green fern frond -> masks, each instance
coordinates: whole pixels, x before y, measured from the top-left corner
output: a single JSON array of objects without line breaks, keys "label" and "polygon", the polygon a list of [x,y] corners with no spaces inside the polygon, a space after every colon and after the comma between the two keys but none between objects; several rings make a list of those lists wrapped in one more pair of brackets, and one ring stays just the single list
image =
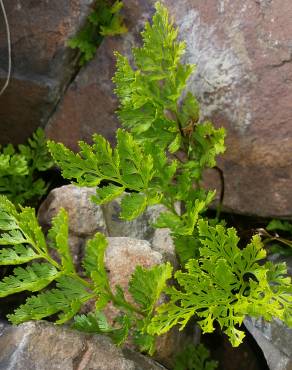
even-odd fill
[{"label": "green fern frond", "polygon": [[28,144],[24,145],[22,144],[15,148],[10,144],[3,148],[0,154],[0,194],[5,195],[16,204],[23,204],[28,202],[32,202],[45,194],[48,186],[43,179],[39,177],[40,172],[48,170],[54,165],[47,149],[45,135],[43,130],[39,128],[28,140]]},{"label": "green fern frond", "polygon": [[58,252],[61,258],[62,267],[65,272],[70,273],[74,273],[74,266],[72,257],[70,252],[70,248],[68,242],[69,231],[68,220],[68,215],[65,209],[61,208],[56,216],[52,220],[52,226],[48,233],[48,238],[51,242],[50,247],[55,248]]},{"label": "green fern frond", "polygon": [[13,314],[8,315],[9,320],[14,324],[18,324],[30,320],[39,320],[50,316],[57,313],[59,314],[59,319],[56,323],[60,324],[66,321],[75,315],[80,309],[83,303],[94,297],[93,293],[89,293],[84,285],[80,283],[75,279],[63,276],[57,280],[57,289],[52,289],[27,299],[25,304],[21,305]]},{"label": "green fern frond", "polygon": [[186,264],[186,271],[179,271],[175,274],[180,290],[173,287],[168,290],[170,297],[170,302],[160,306],[158,310],[158,315],[154,317],[148,328],[150,334],[162,334],[178,323],[183,328],[193,316],[197,315],[199,319],[199,324],[205,334],[214,331],[214,321],[218,322],[221,328],[228,336],[233,346],[237,346],[241,343],[245,333],[238,329],[246,315],[251,315],[257,317],[262,316],[267,320],[277,317],[289,324],[287,320],[288,314],[291,310],[292,299],[291,292],[291,282],[287,275],[285,266],[277,267],[277,273],[273,272],[275,267],[268,263],[261,265],[257,263],[266,255],[259,237],[255,236],[247,247],[242,250],[236,246],[239,240],[234,229],[226,229],[220,225],[212,228],[206,221],[200,220],[198,226],[201,245],[199,260],[189,260]]},{"label": "green fern frond", "polygon": [[0,265],[18,265],[26,263],[38,258],[40,258],[40,255],[36,253],[35,252],[32,248],[25,246],[21,244],[19,244],[9,248],[4,248],[0,249]]},{"label": "green fern frond", "polygon": [[24,291],[29,291],[34,292],[38,291],[42,289],[48,285],[54,280],[60,276],[61,274],[55,267],[47,263],[34,263],[29,266],[25,268],[18,267],[13,270],[13,274],[6,277],[0,282],[0,297],[5,297],[9,295]]}]

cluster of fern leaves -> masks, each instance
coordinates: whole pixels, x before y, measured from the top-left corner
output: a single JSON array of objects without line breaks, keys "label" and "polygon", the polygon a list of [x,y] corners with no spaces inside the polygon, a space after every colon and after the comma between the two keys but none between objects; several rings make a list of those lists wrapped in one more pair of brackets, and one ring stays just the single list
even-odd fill
[{"label": "cluster of fern leaves", "polygon": [[216,370],[218,365],[217,361],[210,360],[210,353],[208,349],[201,343],[196,346],[190,344],[185,347],[181,352],[176,355],[175,362],[174,370]]},{"label": "cluster of fern leaves", "polygon": [[[1,283],[1,297],[25,290],[40,293],[31,297],[8,318],[14,323],[59,314],[58,324],[74,317],[86,301],[95,299],[96,310],[89,314],[75,317],[74,327],[89,332],[103,332],[111,336],[117,344],[123,343],[130,334],[140,349],[152,353],[155,349],[155,338],[178,324],[182,330],[194,316],[204,333],[211,333],[217,322],[235,347],[242,342],[245,333],[239,328],[247,314],[269,320],[276,316],[291,326],[292,308],[291,283],[284,264],[274,264],[264,261],[266,254],[259,236],[255,236],[244,249],[238,247],[239,239],[234,228],[228,228],[216,219],[207,220],[205,213],[215,193],[203,189],[201,183],[204,170],[216,166],[216,155],[224,152],[224,130],[215,128],[211,122],[199,122],[199,104],[192,94],[183,92],[194,66],[180,63],[186,44],[177,40],[177,31],[170,20],[166,8],[157,2],[152,24],[147,23],[143,34],[143,46],[133,50],[135,69],[123,55],[117,54],[117,69],[114,79],[120,103],[118,114],[123,125],[117,132],[117,144],[114,149],[101,135],[94,135],[92,145],[80,141],[80,152],[76,154],[60,143],[48,142],[49,148],[64,177],[79,186],[96,187],[96,195],[91,199],[98,204],[104,204],[122,195],[121,219],[131,220],[142,214],[148,205],[163,204],[167,210],[159,215],[155,226],[170,229],[182,268],[174,273],[169,262],[148,270],[137,266],[129,284],[132,303],[127,301],[121,287],[110,287],[104,265],[105,239],[100,233],[87,242],[83,264],[84,277],[77,275],[69,252],[67,214],[62,209],[54,220],[46,242],[32,209],[24,207],[19,213],[6,198],[0,197],[0,244],[4,245],[0,257],[1,264],[29,264],[26,268],[16,267],[12,275],[7,277]],[[120,309],[120,313],[113,323],[108,323],[103,311],[110,302]],[[51,259],[50,247],[58,251],[60,260]],[[159,300],[162,292],[168,296],[167,304]],[[176,286],[168,286],[170,277],[176,278]]]},{"label": "cluster of fern leaves", "polygon": [[[141,351],[154,352],[155,335],[149,335],[146,330],[154,310],[154,306],[159,298],[167,280],[171,277],[172,269],[169,263],[158,265],[148,270],[137,266],[129,284],[129,291],[135,303],[133,304],[126,300],[123,290],[120,286],[110,287],[104,263],[104,256],[107,244],[105,236],[99,233],[86,243],[82,277],[76,272],[68,243],[68,216],[65,210],[61,209],[57,216],[52,220],[52,226],[47,235],[47,241],[39,225],[33,208],[26,207],[18,211],[14,205],[5,196],[0,196],[0,228],[2,232],[0,239],[0,245],[6,246],[0,250],[0,265],[18,265],[9,276],[5,277],[0,283],[0,297],[5,297],[9,295],[25,291],[41,293],[32,296],[12,314],[7,316],[14,325],[29,320],[38,320],[58,314],[57,324],[61,324],[75,317],[74,327],[86,332],[103,333],[109,334],[117,345],[124,342],[130,334]],[[111,326],[102,311],[110,301],[121,310],[114,322]],[[92,299],[96,300],[96,311],[87,315],[75,316],[85,303]],[[57,258],[52,259],[52,249],[57,253]]]},{"label": "cluster of fern leaves", "polygon": [[32,201],[32,203],[42,197],[47,192],[47,185],[44,180],[40,177],[41,172],[43,172],[49,169],[53,166],[53,160],[47,148],[47,142],[43,130],[39,128],[28,141],[27,145],[20,144],[16,149],[11,143],[3,148],[0,153],[0,194],[5,195],[13,202],[16,204],[26,204]]},{"label": "cluster of fern leaves", "polygon": [[103,39],[104,36],[112,36],[121,34],[127,32],[122,15],[120,13],[123,6],[123,2],[118,0],[113,3],[111,0],[96,0],[92,11],[88,17],[86,23],[83,28],[79,31],[77,35],[69,40],[68,44],[71,48],[79,50],[80,54],[79,64],[83,65],[94,57],[97,49]]}]

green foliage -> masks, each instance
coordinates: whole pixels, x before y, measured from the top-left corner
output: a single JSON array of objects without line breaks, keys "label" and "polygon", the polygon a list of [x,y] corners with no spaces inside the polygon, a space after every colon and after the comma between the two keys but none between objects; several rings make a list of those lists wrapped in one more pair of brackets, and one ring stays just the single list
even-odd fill
[{"label": "green foliage", "polygon": [[291,326],[291,317],[290,313],[292,308],[291,282],[284,264],[273,265],[270,261],[263,264],[257,262],[265,258],[266,253],[258,236],[254,236],[250,243],[243,250],[239,249],[237,245],[239,241],[234,228],[227,229],[220,225],[212,228],[206,221],[200,220],[198,224],[198,228],[201,245],[199,260],[191,259],[186,263],[186,271],[178,271],[174,274],[180,288],[171,287],[167,291],[171,301],[157,308],[158,314],[154,318],[148,328],[149,334],[161,334],[167,332],[172,327],[178,323],[182,329],[195,314],[199,318],[198,322],[204,333],[211,333],[214,329],[214,321],[218,322],[221,328],[228,336],[233,346],[237,346],[241,343],[245,333],[238,329],[246,314],[257,317],[261,316],[269,321],[276,316]]},{"label": "green foliage", "polygon": [[270,221],[266,228],[269,231],[283,231],[292,234],[292,225],[290,222],[286,221],[282,221],[277,219],[272,219],[274,220]]},{"label": "green foliage", "polygon": [[[153,335],[165,333],[178,323],[183,328],[193,316],[197,317],[203,332],[213,332],[215,320],[229,337],[232,344],[236,347],[242,340],[245,334],[238,328],[246,315],[261,316],[268,320],[277,317],[287,322],[288,313],[291,308],[290,283],[284,266],[257,263],[266,257],[259,237],[254,237],[249,245],[241,251],[237,246],[238,238],[234,229],[228,229],[216,219],[209,223],[204,220],[204,214],[216,193],[203,190],[201,183],[204,170],[216,166],[216,156],[224,152],[224,129],[215,129],[211,122],[200,122],[200,113],[198,101],[191,93],[182,94],[190,75],[194,70],[194,66],[180,63],[185,50],[185,43],[177,41],[177,32],[169,18],[166,8],[157,2],[152,24],[147,23],[142,34],[143,46],[133,50],[133,68],[126,57],[117,53],[117,70],[113,79],[120,102],[118,115],[125,130],[119,129],[117,133],[117,146],[113,150],[107,141],[98,135],[93,136],[93,146],[80,142],[81,153],[75,154],[61,144],[49,143],[50,151],[61,169],[64,177],[74,181],[80,186],[99,186],[102,181],[107,184],[97,188],[97,195],[92,199],[98,204],[103,204],[123,194],[121,205],[121,218],[131,220],[141,214],[149,204],[161,203],[166,209],[156,220],[156,227],[169,228],[174,239],[177,253],[184,269],[176,272],[177,286],[166,289],[170,301],[159,307],[153,318],[154,304],[161,292],[161,288],[170,276],[170,269],[166,269],[164,273],[152,270],[152,275],[138,267],[130,284],[130,290],[140,310],[147,317],[143,321],[135,319],[128,312],[120,318],[119,340],[129,332],[132,326],[139,328],[137,340],[143,348],[153,351]],[[96,327],[101,317],[90,316],[87,320],[83,317],[79,320],[83,326]],[[124,296],[120,294],[113,299],[117,305],[126,306]],[[112,333],[112,327],[101,325],[108,333]],[[103,305],[111,298],[103,299]],[[99,281],[105,280],[101,275]],[[124,194],[125,190],[132,192]],[[176,206],[179,201],[180,209]]]},{"label": "green foliage", "polygon": [[135,69],[131,67],[127,58],[117,53],[117,70],[113,80],[116,85],[115,91],[120,100],[118,115],[124,127],[130,129],[135,139],[144,142],[150,142],[156,148],[168,149],[171,154],[183,149],[187,152],[188,160],[181,168],[191,179],[200,180],[204,167],[215,167],[215,157],[219,154],[224,152],[224,129],[216,130],[210,122],[198,123],[199,117],[199,105],[195,97],[189,91],[180,103],[182,93],[191,74],[194,70],[194,66],[180,63],[185,50],[185,43],[177,41],[177,30],[169,20],[167,9],[157,2],[152,26],[148,22],[142,34],[144,45],[140,48],[134,49],[133,53]]},{"label": "green foliage", "polygon": [[260,233],[265,237],[265,242],[267,246],[270,253],[276,253],[285,256],[292,256],[292,239],[291,241],[292,233],[292,224],[287,221],[282,221],[277,219],[273,219],[275,220],[270,221],[266,228],[267,229],[259,229]]},{"label": "green foliage", "polygon": [[[151,319],[154,308],[172,273],[172,268],[169,263],[155,266],[148,270],[137,266],[129,284],[129,291],[132,297],[133,304],[127,300],[121,287],[111,287],[108,278],[104,262],[104,256],[108,242],[103,235],[99,233],[86,243],[84,260],[82,264],[85,278],[80,277],[75,270],[68,242],[68,215],[62,208],[52,221],[52,226],[48,233],[47,243],[36,217],[35,212],[32,208],[23,208],[19,210],[4,196],[0,196],[0,230],[1,236],[0,265],[18,265],[29,262],[26,267],[19,266],[14,269],[11,275],[4,278],[0,283],[0,298],[24,291],[39,293],[30,297],[8,317],[12,323],[17,324],[29,320],[38,320],[57,314],[58,318],[56,322],[60,324],[69,320],[76,315],[84,303],[90,300],[95,299],[96,312],[75,317],[74,327],[84,331],[106,333],[112,337],[115,343],[122,344],[130,335],[135,338],[135,343],[143,349],[152,353],[154,349],[155,336],[151,336],[145,332]],[[102,311],[110,301],[121,311],[112,324],[108,323]],[[56,257],[52,258],[52,251]],[[50,285],[54,281],[54,288]]]},{"label": "green foliage", "polygon": [[98,185],[103,181],[111,181],[115,184],[106,185],[101,188],[97,188],[97,195],[91,199],[98,204],[102,204],[111,200],[122,194],[127,189],[131,189],[144,194],[132,193],[124,197],[121,204],[122,210],[121,214],[123,219],[130,220],[136,217],[143,212],[148,204],[153,204],[157,202],[159,198],[159,194],[155,189],[151,187],[151,180],[154,174],[153,167],[153,160],[150,154],[146,154],[141,146],[134,141],[131,134],[120,129],[117,133],[117,147],[113,150],[110,145],[101,135],[93,135],[93,145],[91,146],[83,142],[78,142],[81,150],[77,155],[60,143],[49,142],[48,146],[56,162],[62,168],[62,175],[80,186],[94,186]]},{"label": "green foliage", "polygon": [[97,0],[92,11],[88,17],[86,23],[83,28],[79,31],[77,35],[69,40],[68,46],[74,49],[78,49],[80,53],[79,63],[82,65],[94,58],[97,49],[103,39],[104,36],[112,36],[121,34],[127,32],[127,28],[124,23],[124,20],[120,12],[123,6],[123,2],[118,0],[113,3],[111,0]]},{"label": "green foliage", "polygon": [[41,197],[46,193],[48,185],[40,177],[41,172],[45,171],[53,166],[53,161],[49,154],[46,143],[46,139],[43,130],[39,128],[28,141],[27,145],[19,145],[16,149],[10,144],[3,148],[0,154],[0,194],[6,195],[8,198],[16,204],[25,204],[31,202],[33,202]]},{"label": "green foliage", "polygon": [[[192,318],[196,318],[204,333],[212,332],[216,321],[235,347],[239,345],[244,337],[243,331],[239,328],[245,316],[262,316],[267,320],[277,317],[291,326],[291,284],[284,264],[275,265],[262,261],[266,255],[259,237],[255,236],[243,250],[238,247],[239,240],[234,229],[228,229],[216,219],[206,221],[205,211],[214,198],[215,192],[204,190],[201,183],[204,170],[215,166],[217,155],[224,152],[224,130],[215,128],[210,122],[200,122],[199,103],[193,95],[183,91],[194,67],[180,62],[185,48],[185,43],[177,41],[177,31],[169,19],[167,10],[158,2],[152,25],[147,23],[143,35],[143,46],[134,50],[134,69],[123,55],[117,54],[117,71],[114,77],[116,92],[120,100],[118,114],[124,128],[117,131],[117,144],[114,149],[101,135],[93,135],[93,145],[79,142],[80,152],[76,154],[60,143],[48,142],[49,150],[62,171],[63,176],[79,186],[97,187],[96,195],[91,199],[98,204],[104,204],[122,195],[120,218],[131,220],[140,215],[147,206],[160,203],[167,209],[156,219],[156,227],[169,228],[175,243],[177,253],[183,268],[175,272],[176,286],[167,287],[167,282],[172,275],[172,267],[167,263],[147,269],[137,266],[129,284],[130,301],[126,298],[122,287],[110,287],[104,262],[104,255],[107,243],[103,235],[98,234],[86,244],[83,267],[86,278],[82,278],[76,274],[68,246],[68,222],[66,212],[62,210],[54,219],[47,243],[31,209],[23,208],[19,213],[6,198],[0,198],[0,216],[1,244],[12,251],[2,253],[4,265],[9,261],[32,261],[37,258],[45,259],[44,270],[39,274],[40,267],[32,262],[27,269],[20,268],[0,284],[6,292],[47,289],[30,298],[9,319],[16,323],[31,319],[39,319],[58,313],[58,324],[74,317],[86,300],[95,299],[95,311],[86,315],[75,316],[74,327],[82,331],[105,333],[112,337],[114,343],[121,344],[130,336],[142,351],[154,352],[156,336],[165,333],[178,324],[182,330]],[[110,324],[102,311],[110,302],[119,310],[119,314]],[[206,353],[200,349],[196,359],[207,366]],[[160,294],[168,294],[167,302],[158,306]],[[49,253],[51,248],[58,252],[59,258],[54,260]],[[51,290],[48,286],[52,280],[57,286]],[[35,275],[26,276],[32,269]]]},{"label": "green foliage", "polygon": [[217,361],[211,360],[209,359],[210,355],[210,351],[202,344],[199,344],[196,346],[189,344],[176,356],[174,370],[216,370],[218,365]]}]

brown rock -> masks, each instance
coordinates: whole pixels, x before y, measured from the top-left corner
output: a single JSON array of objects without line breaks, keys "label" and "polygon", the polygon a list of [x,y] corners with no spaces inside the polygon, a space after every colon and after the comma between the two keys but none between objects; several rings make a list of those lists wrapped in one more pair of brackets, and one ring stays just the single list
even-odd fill
[{"label": "brown rock", "polygon": [[[164,0],[165,4],[174,16],[177,24],[180,28],[180,37],[187,42],[186,61],[197,64],[197,70],[189,84],[189,89],[194,92],[201,102],[201,119],[211,119],[218,127],[223,125],[227,130],[227,152],[219,161],[219,165],[223,170],[225,178],[225,193],[224,206],[226,210],[241,213],[261,216],[292,217],[292,158],[291,154],[292,142],[292,112],[291,108],[292,90],[292,24],[290,20],[292,16],[292,4],[290,0],[254,1],[201,0],[194,2],[190,0]],[[110,79],[114,73],[114,49],[130,56],[130,48],[140,40],[138,34],[143,26],[145,19],[149,19],[153,11],[154,0],[125,1],[125,12],[130,32],[120,38],[106,38],[94,61],[87,66],[71,85],[47,128],[47,132],[51,137],[64,142],[75,149],[77,138],[89,140],[93,132],[100,132],[113,141],[115,131],[118,124],[114,112],[118,106],[112,92],[113,87]],[[209,183],[211,187],[219,185],[218,180],[210,178]],[[70,136],[63,137],[63,132],[69,132]]]},{"label": "brown rock", "polygon": [[70,235],[82,238],[88,238],[93,236],[97,232],[107,233],[106,225],[101,207],[90,201],[90,197],[95,194],[95,189],[86,187],[77,187],[73,185],[66,185],[59,188],[56,188],[51,191],[45,201],[41,205],[38,212],[38,218],[41,225],[46,229],[50,228],[52,218],[56,215],[61,207],[67,209],[69,220],[69,229]]},{"label": "brown rock", "polygon": [[59,327],[49,323],[43,322],[29,322],[15,327],[2,324],[0,340],[0,370],[55,370],[59,369],[66,370],[151,370],[165,369],[160,365],[150,359],[129,349],[124,351],[114,346],[108,338],[100,335],[89,336],[69,329],[65,327]]},{"label": "brown rock", "polygon": [[[89,6],[94,0],[74,0],[70,1],[60,0],[43,1],[29,0],[25,1],[12,0],[4,2],[10,27],[11,35],[12,65],[12,73],[10,85],[1,97],[0,102],[0,127],[1,131],[0,144],[11,142],[16,144],[22,142],[40,125],[44,125],[52,112],[63,91],[78,68],[76,52],[68,48],[66,44],[69,38],[76,34],[85,20],[90,10]],[[7,68],[7,44],[4,20],[1,13],[0,34],[0,87],[4,84]]]}]

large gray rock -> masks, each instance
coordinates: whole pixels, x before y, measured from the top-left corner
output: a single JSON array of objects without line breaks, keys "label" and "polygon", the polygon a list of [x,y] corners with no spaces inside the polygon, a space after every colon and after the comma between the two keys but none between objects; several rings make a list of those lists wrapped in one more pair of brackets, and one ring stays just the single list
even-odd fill
[{"label": "large gray rock", "polygon": [[270,370],[292,370],[292,329],[287,328],[281,321],[275,320],[270,323],[262,319],[245,318],[244,322],[245,326],[254,338],[263,352],[268,364]]},{"label": "large gray rock", "polygon": [[[44,126],[71,79],[79,68],[76,53],[67,47],[67,40],[77,33],[90,11],[90,5],[95,1],[91,0],[74,0],[70,1],[62,0],[41,1],[31,0],[11,0],[4,1],[11,32],[12,67],[12,73],[10,85],[0,99],[0,128],[1,132],[0,145],[10,142],[17,143],[23,142],[40,124]],[[4,84],[7,68],[7,44],[4,20],[1,12],[0,17],[0,87]]]},{"label": "large gray rock", "polygon": [[[292,4],[290,0],[245,0],[235,0],[231,2],[226,0],[165,0],[164,2],[180,27],[180,37],[187,42],[186,61],[197,64],[196,74],[190,80],[189,89],[194,92],[201,102],[201,119],[211,119],[218,126],[227,127],[227,152],[218,163],[225,175],[225,195],[224,206],[227,211],[262,216],[292,217],[292,159],[291,155],[292,139],[292,113],[291,109],[292,89],[292,21]],[[114,132],[119,124],[114,113],[118,104],[113,94],[113,85],[111,81],[115,68],[114,49],[129,56],[131,47],[140,40],[139,35],[145,21],[151,17],[155,0],[126,0],[125,5],[125,17],[130,32],[118,38],[108,38],[104,40],[95,59],[85,67],[72,83],[46,129],[49,136],[75,148],[78,139],[90,140],[92,133],[97,132],[114,141]],[[219,186],[219,180],[214,172],[208,179],[209,186]]]},{"label": "large gray rock", "polygon": [[7,370],[102,370],[153,370],[164,369],[164,367],[150,359],[129,349],[123,350],[112,344],[110,340],[106,337],[98,335],[90,336],[69,329],[65,327],[59,327],[49,323],[43,322],[29,322],[15,327],[3,323],[0,328],[0,370]]}]

